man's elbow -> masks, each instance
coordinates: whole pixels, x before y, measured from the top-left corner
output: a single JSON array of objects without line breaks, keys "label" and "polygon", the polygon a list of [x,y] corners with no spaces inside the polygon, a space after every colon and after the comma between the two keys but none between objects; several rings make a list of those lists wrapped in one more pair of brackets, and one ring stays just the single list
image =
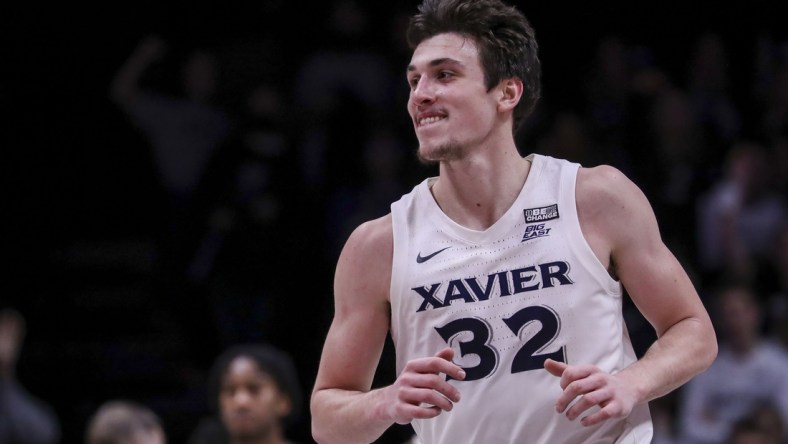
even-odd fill
[{"label": "man's elbow", "polygon": [[703,339],[700,342],[699,352],[698,353],[699,357],[698,361],[700,365],[697,373],[701,373],[710,367],[716,358],[718,351],[718,344],[715,332],[711,322],[708,322],[703,333],[699,337]]},{"label": "man's elbow", "polygon": [[317,424],[315,420],[312,420],[311,429],[311,434],[313,439],[316,443],[321,444],[328,442],[329,441],[325,438]]},{"label": "man's elbow", "polygon": [[713,333],[709,338],[706,350],[706,356],[705,365],[703,369],[704,371],[713,363],[717,356],[718,352],[718,343],[715,335]]},{"label": "man's elbow", "polygon": [[331,441],[327,435],[327,431],[322,425],[320,414],[313,409],[311,423],[311,434],[314,441],[319,444],[325,444]]},{"label": "man's elbow", "polygon": [[330,433],[331,432],[327,426],[326,428],[325,422],[313,416],[311,423],[311,434],[313,439],[315,443],[320,444],[326,444],[338,442],[344,442],[339,440]]},{"label": "man's elbow", "polygon": [[314,441],[319,444],[323,444],[331,441],[327,435],[327,431],[324,425],[325,422],[323,410],[320,406],[320,400],[318,399],[318,391],[316,390],[313,394],[310,402],[311,418],[311,434]]}]

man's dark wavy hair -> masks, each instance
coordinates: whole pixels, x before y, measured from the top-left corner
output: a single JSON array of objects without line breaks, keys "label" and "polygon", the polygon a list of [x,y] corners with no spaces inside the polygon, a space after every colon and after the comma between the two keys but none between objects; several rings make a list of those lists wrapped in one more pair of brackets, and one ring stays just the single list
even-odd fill
[{"label": "man's dark wavy hair", "polygon": [[410,48],[415,49],[422,41],[443,33],[456,33],[471,39],[476,43],[488,91],[497,85],[500,81],[508,78],[517,77],[523,82],[524,88],[522,98],[514,110],[513,132],[515,132],[533,110],[541,95],[541,66],[538,56],[538,47],[533,29],[524,15],[514,7],[505,4],[498,0],[424,0],[418,8],[418,13],[411,17],[406,35]]}]

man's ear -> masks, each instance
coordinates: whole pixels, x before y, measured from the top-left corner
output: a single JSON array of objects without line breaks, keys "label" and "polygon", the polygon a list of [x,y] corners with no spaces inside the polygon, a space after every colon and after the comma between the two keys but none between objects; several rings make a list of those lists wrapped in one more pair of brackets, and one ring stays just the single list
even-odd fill
[{"label": "man's ear", "polygon": [[499,98],[498,107],[499,111],[504,112],[513,110],[519,102],[522,96],[523,90],[523,84],[522,80],[516,77],[513,77],[508,79],[502,80],[498,87],[499,91]]}]

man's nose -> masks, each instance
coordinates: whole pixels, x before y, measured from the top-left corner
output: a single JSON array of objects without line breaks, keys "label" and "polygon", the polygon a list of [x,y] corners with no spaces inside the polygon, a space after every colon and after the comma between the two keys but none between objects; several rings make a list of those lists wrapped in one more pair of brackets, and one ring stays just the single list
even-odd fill
[{"label": "man's nose", "polygon": [[428,78],[422,77],[418,81],[412,91],[412,95],[413,101],[417,104],[429,103],[435,100],[435,90],[434,85]]}]

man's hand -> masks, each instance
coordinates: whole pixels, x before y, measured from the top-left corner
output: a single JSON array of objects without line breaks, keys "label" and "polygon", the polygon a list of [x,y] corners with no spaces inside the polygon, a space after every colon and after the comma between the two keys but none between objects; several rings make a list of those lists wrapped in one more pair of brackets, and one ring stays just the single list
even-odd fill
[{"label": "man's hand", "polygon": [[[564,391],[555,404],[558,414],[566,411],[566,415],[569,420],[574,420],[590,408],[594,406],[599,406],[600,410],[581,419],[581,423],[585,426],[595,425],[611,418],[622,418],[628,416],[637,402],[636,390],[632,387],[622,378],[617,375],[611,375],[592,365],[582,365],[574,366],[548,359],[544,365],[545,369],[553,375],[560,378],[560,386]],[[576,398],[577,402],[568,407]]]},{"label": "man's hand", "polygon": [[408,362],[395,382],[390,386],[384,389],[384,395],[387,415],[395,422],[401,424],[407,424],[413,419],[433,418],[442,412],[452,410],[454,403],[460,401],[460,393],[457,388],[448,383],[442,373],[456,380],[463,380],[466,374],[461,368],[452,362],[454,351],[450,348],[445,348],[432,357],[416,359]]}]

